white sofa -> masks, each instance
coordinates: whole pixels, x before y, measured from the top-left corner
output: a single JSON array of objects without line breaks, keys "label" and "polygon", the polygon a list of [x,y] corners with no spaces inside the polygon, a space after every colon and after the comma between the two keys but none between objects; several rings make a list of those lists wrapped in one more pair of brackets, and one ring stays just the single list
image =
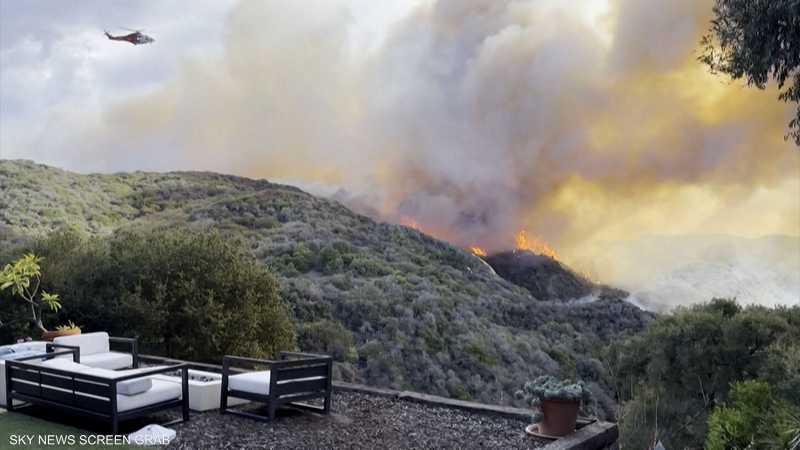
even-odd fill
[{"label": "white sofa", "polygon": [[12,360],[37,354],[41,354],[46,352],[46,342],[40,341],[29,342],[0,346],[0,407],[5,407],[6,403],[6,392],[5,385],[6,381],[5,370],[5,364],[6,360]]},{"label": "white sofa", "polygon": [[80,349],[80,363],[86,366],[114,370],[137,367],[136,348],[134,343],[131,353],[123,353],[110,350],[110,344],[112,340],[117,340],[129,342],[133,340],[128,339],[112,338],[105,332],[94,332],[83,334],[58,337],[53,340],[54,344],[77,347]]},{"label": "white sofa", "polygon": [[[117,386],[117,412],[123,412],[175,399],[180,399],[182,394],[181,389],[181,384],[163,381],[155,376],[151,376],[119,382]],[[37,364],[46,367],[105,378],[112,380],[126,377],[139,373],[146,373],[158,369],[162,369],[167,366],[157,366],[139,369],[114,370],[92,367],[63,358],[55,358]]]},{"label": "white sofa", "polygon": [[[56,356],[43,361],[39,358],[8,362],[7,373],[10,380],[6,390],[14,401],[7,409],[16,410],[18,400],[41,405],[48,408],[61,409],[69,413],[84,414],[111,423],[111,433],[117,434],[119,422],[151,414],[155,411],[177,407],[182,407],[182,418],[169,423],[189,420],[188,387],[188,366],[184,364],[117,371],[89,366]],[[181,384],[162,380],[155,376],[174,371],[181,371]]]},{"label": "white sofa", "polygon": [[[79,348],[80,364],[91,367],[114,370],[138,367],[137,343],[135,339],[109,337],[107,332],[94,332],[84,334],[58,337],[54,339],[53,344]],[[0,346],[0,407],[6,407],[6,394],[5,361],[46,353],[48,343],[43,341],[34,341],[4,346]],[[130,353],[111,351],[110,344],[115,341],[129,345],[131,349]],[[72,355],[65,355],[60,358],[72,359]]]}]

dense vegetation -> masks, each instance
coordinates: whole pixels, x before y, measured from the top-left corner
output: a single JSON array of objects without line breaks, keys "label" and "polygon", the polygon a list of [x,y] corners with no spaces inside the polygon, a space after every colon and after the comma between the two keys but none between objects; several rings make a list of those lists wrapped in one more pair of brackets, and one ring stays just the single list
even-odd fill
[{"label": "dense vegetation", "polygon": [[[574,304],[536,299],[526,290],[498,277],[482,260],[463,250],[403,226],[379,223],[356,214],[336,202],[318,198],[291,187],[211,173],[138,173],[107,175],[79,175],[27,162],[0,161],[0,232],[0,263],[36,244],[32,238],[42,239],[65,227],[73,228],[91,242],[98,238],[105,243],[88,247],[104,249],[119,244],[134,253],[147,253],[144,236],[177,227],[195,231],[211,230],[236,241],[275,275],[282,299],[290,306],[297,326],[297,339],[302,350],[331,352],[339,358],[335,374],[342,379],[495,403],[520,403],[512,394],[526,382],[544,374],[586,379],[605,417],[614,414],[611,384],[598,358],[603,346],[625,335],[642,331],[652,316],[625,302],[611,298],[589,303]],[[94,299],[77,291],[61,291],[65,317],[70,304],[105,315],[122,301],[112,293],[118,288],[137,298],[136,288],[113,278],[91,279],[108,292]],[[108,321],[102,326],[114,330],[127,325]]]},{"label": "dense vegetation", "polygon": [[[734,301],[717,299],[706,304],[679,309],[672,314],[660,317],[648,328],[647,332],[611,349],[608,356],[622,403],[621,414],[621,431],[625,448],[645,448],[657,438],[668,448],[702,448],[706,438],[715,444],[710,448],[784,448],[773,441],[748,447],[737,446],[744,439],[760,439],[761,434],[753,435],[747,430],[760,430],[769,435],[771,430],[787,431],[792,427],[787,421],[800,406],[800,306],[771,308],[756,306],[742,307]],[[770,414],[753,414],[747,411],[770,409]],[[760,397],[759,403],[752,402],[755,397]],[[760,383],[741,383],[756,380]],[[762,392],[754,397],[753,391]]]},{"label": "dense vegetation", "polygon": [[[295,330],[290,317],[290,309],[278,298],[278,286],[273,276],[237,245],[224,239],[218,233],[189,233],[180,231],[155,232],[119,232],[109,236],[89,239],[70,231],[58,232],[35,242],[29,249],[42,257],[42,288],[61,294],[65,300],[57,315],[49,317],[50,324],[73,322],[90,330],[105,330],[114,335],[139,335],[142,351],[196,361],[219,361],[224,353],[271,356],[282,350],[292,350],[295,345]],[[0,334],[6,342],[13,337],[31,334],[23,321],[0,329]],[[3,314],[12,304],[0,298]]]},{"label": "dense vegetation", "polygon": [[770,449],[782,449],[795,450],[800,447],[800,416],[793,406],[778,396],[768,382],[753,380],[736,382],[731,388],[729,405],[716,407],[709,420],[709,432],[705,445],[706,450],[725,450],[733,448]]}]

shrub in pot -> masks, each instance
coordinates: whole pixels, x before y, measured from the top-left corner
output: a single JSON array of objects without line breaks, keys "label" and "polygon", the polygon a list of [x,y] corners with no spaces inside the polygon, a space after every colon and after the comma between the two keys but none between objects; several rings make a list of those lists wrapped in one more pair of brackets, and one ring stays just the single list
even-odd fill
[{"label": "shrub in pot", "polygon": [[63,325],[57,326],[55,330],[51,331],[46,331],[42,333],[42,339],[46,341],[51,341],[56,338],[62,336],[76,335],[81,334],[81,329],[70,321],[67,325]]},{"label": "shrub in pot", "polygon": [[582,381],[560,380],[550,376],[540,376],[533,381],[526,383],[523,390],[518,393],[531,403],[533,407],[538,408],[538,414],[534,416],[538,421],[538,431],[542,434],[552,436],[562,436],[572,433],[575,429],[579,410],[582,402],[588,402],[592,394]]}]

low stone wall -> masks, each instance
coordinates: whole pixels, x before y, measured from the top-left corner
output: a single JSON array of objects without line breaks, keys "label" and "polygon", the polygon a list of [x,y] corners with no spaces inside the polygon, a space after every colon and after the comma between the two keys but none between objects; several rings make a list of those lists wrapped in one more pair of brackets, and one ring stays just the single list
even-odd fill
[{"label": "low stone wall", "polygon": [[[532,411],[528,409],[488,404],[454,399],[410,391],[402,391],[344,382],[333,381],[334,390],[350,391],[443,407],[458,409],[477,414],[492,415],[528,421],[532,418]],[[615,448],[618,440],[618,428],[615,423],[599,422],[584,423],[574,434],[558,439],[542,448],[546,450],[602,450]],[[183,363],[184,361],[149,355],[140,355],[140,358],[152,363]],[[203,364],[191,363],[198,369],[221,372],[221,366],[210,364]]]},{"label": "low stone wall", "polygon": [[[526,420],[531,420],[532,410],[506,406],[492,405],[454,399],[409,391],[400,391],[343,382],[333,382],[335,389],[395,398],[399,400],[413,401],[431,405],[465,410],[477,414],[486,414]],[[618,426],[614,423],[598,421],[586,424],[574,433],[554,441],[542,448],[546,450],[603,450],[615,447],[618,440]]]}]

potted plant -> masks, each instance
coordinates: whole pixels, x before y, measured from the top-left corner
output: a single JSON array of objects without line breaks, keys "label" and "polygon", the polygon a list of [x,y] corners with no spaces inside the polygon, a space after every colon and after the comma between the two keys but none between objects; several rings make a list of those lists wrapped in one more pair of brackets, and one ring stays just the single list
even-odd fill
[{"label": "potted plant", "polygon": [[540,376],[533,381],[526,383],[523,390],[518,393],[537,408],[539,414],[534,415],[538,422],[534,426],[538,435],[558,437],[572,433],[575,429],[579,410],[582,402],[588,402],[591,397],[591,393],[582,381],[560,380],[550,376]]},{"label": "potted plant", "polygon": [[33,326],[44,334],[48,331],[44,326],[42,320],[43,306],[53,311],[57,311],[61,306],[58,294],[50,294],[43,290],[40,291],[41,275],[40,264],[41,258],[33,254],[26,254],[18,260],[5,266],[0,273],[0,291],[8,289],[21,300],[29,304]]},{"label": "potted plant", "polygon": [[73,335],[77,335],[81,333],[81,329],[77,326],[70,320],[67,325],[61,325],[56,327],[56,330],[52,331],[46,331],[42,333],[43,340],[47,341],[51,341],[57,337],[64,336]]}]

